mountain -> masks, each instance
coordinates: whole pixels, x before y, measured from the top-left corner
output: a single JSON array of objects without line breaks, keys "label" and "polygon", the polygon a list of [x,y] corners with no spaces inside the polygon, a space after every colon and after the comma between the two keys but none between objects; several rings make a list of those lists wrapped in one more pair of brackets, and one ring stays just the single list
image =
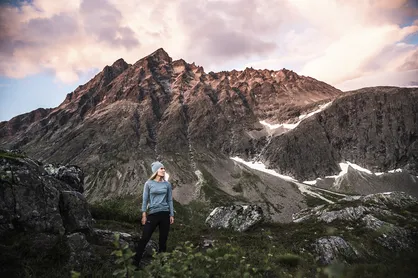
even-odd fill
[{"label": "mountain", "polygon": [[[348,161],[380,171],[402,168],[416,175],[417,89],[375,87],[345,93],[321,81],[284,69],[278,71],[246,69],[242,71],[204,72],[203,68],[180,59],[174,61],[162,48],[131,65],[120,59],[68,95],[62,104],[51,110],[22,115],[0,124],[0,148],[19,149],[40,160],[80,166],[85,172],[85,193],[90,203],[113,197],[140,194],[144,181],[150,176],[150,163],[158,159],[164,163],[170,175],[169,179],[175,187],[174,198],[183,204],[194,200],[206,200],[216,204],[249,202],[259,204],[273,220],[290,222],[292,214],[307,206],[307,197],[330,201],[341,196],[330,191],[331,185],[316,187],[301,182],[338,174],[340,162]],[[241,161],[262,161],[272,172],[253,169],[255,164],[246,164]],[[382,192],[378,188],[369,193]],[[358,187],[369,187],[366,182]]]},{"label": "mountain", "polygon": [[[350,92],[338,98],[324,110],[309,118],[296,128],[281,136],[273,137],[260,156],[261,161],[283,174],[290,175],[300,180],[312,180],[318,178],[324,178],[340,172],[340,163],[344,161],[354,163],[367,171],[358,171],[351,166],[346,175],[329,188],[339,189],[343,183],[346,189],[358,193],[368,194],[385,190],[402,190],[414,195],[418,194],[417,180],[418,166],[418,88],[374,87]],[[395,169],[404,170],[402,175],[395,173],[391,174]],[[383,172],[387,172],[383,177],[379,175]],[[362,186],[365,182],[367,187]]]}]

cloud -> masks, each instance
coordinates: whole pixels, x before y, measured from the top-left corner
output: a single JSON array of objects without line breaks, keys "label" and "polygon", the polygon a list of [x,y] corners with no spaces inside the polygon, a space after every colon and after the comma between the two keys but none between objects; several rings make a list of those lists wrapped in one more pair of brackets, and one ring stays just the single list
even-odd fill
[{"label": "cloud", "polygon": [[113,5],[106,1],[98,0],[85,0],[81,3],[79,11],[81,16],[81,23],[83,24],[85,32],[91,36],[95,37],[95,42],[103,42],[109,45],[110,47],[115,46],[122,46],[128,49],[139,46],[139,42],[131,28],[120,25],[123,16],[120,11],[116,9]]},{"label": "cloud", "polygon": [[[286,47],[285,57],[270,57],[264,61],[260,60],[249,64],[260,68],[264,65],[271,66],[273,60],[277,64],[276,68],[281,68],[280,63],[284,62],[285,66],[290,65],[296,66],[295,70],[304,75],[308,75],[332,84],[339,84],[344,81],[379,73],[396,71],[404,59],[413,51],[418,49],[417,45],[409,45],[401,43],[404,39],[418,31],[418,26],[404,23],[405,18],[412,22],[408,16],[417,12],[416,7],[411,7],[411,1],[401,0],[366,1],[359,0],[347,1],[335,1],[327,0],[319,1],[299,0],[291,2],[293,8],[298,12],[302,19],[299,24],[305,27],[289,31],[283,38],[283,43]],[[312,10],[319,10],[321,13],[313,13]]]},{"label": "cloud", "polygon": [[418,86],[417,78],[418,74],[418,70],[417,69],[413,70],[397,72],[380,72],[362,76],[357,78],[345,81],[334,86],[341,90],[346,91],[353,90],[365,87],[369,87],[378,85],[381,86],[387,86],[410,87],[414,87]]},{"label": "cloud", "polygon": [[417,49],[409,55],[405,60],[403,64],[399,67],[399,70],[404,71],[409,70],[413,70],[418,69],[418,49]]},{"label": "cloud", "polygon": [[[361,76],[371,64],[378,65],[377,63],[386,52],[391,49],[389,46],[393,45],[418,29],[418,27],[414,28],[400,28],[395,25],[384,25],[384,26],[354,29],[349,33],[347,33],[329,45],[324,51],[322,55],[313,60],[306,63],[300,73],[310,75],[314,75],[318,78],[334,84],[349,79]],[[376,70],[384,69],[387,65],[380,65]],[[396,57],[391,58],[396,60]]]},{"label": "cloud", "polygon": [[209,70],[219,71],[228,68],[240,69],[246,66],[275,69],[286,67],[305,75],[309,75],[332,84],[340,84],[346,81],[377,74],[404,71],[416,68],[417,44],[402,43],[409,36],[418,32],[418,8],[413,0],[348,1],[336,0],[212,0],[146,1],[126,0],[122,2],[115,0],[78,0],[63,2],[43,0],[34,0],[19,7],[0,5],[0,75],[17,78],[41,72],[51,72],[62,82],[74,82],[84,73],[93,68],[102,68],[121,57],[131,64],[162,46],[175,59],[182,58],[189,62],[195,62]]}]

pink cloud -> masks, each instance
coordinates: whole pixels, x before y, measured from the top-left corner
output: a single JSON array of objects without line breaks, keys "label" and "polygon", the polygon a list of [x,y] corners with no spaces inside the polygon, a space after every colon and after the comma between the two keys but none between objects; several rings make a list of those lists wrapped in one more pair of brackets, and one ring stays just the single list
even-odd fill
[{"label": "pink cloud", "polygon": [[72,82],[78,79],[78,74],[93,68],[101,68],[122,57],[131,64],[160,47],[164,47],[174,59],[180,58],[203,65],[206,70],[221,70],[232,67],[239,69],[245,66],[252,66],[278,69],[287,65],[296,71],[335,84],[370,75],[408,70],[415,67],[413,54],[417,51],[417,45],[402,45],[402,41],[409,35],[418,31],[418,20],[411,26],[404,26],[404,20],[417,14],[417,9],[408,0],[354,1],[328,0],[317,1],[305,0],[267,0],[259,2],[254,0],[218,0],[146,1],[126,0],[122,2],[115,0],[86,0],[61,2],[44,0],[34,0],[32,4],[26,4],[19,9],[5,6],[0,7],[0,75],[17,78],[43,71],[52,71],[62,82]]}]

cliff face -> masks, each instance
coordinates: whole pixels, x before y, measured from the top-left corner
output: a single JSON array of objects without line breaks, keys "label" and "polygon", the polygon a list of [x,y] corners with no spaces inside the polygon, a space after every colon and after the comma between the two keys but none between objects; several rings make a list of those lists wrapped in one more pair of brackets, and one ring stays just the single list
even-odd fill
[{"label": "cliff face", "polygon": [[308,180],[335,174],[339,172],[338,162],[349,161],[357,164],[374,172],[382,172],[399,168],[407,169],[414,173],[418,172],[418,105],[418,88],[403,88],[375,87],[352,92],[346,96],[336,99],[328,108],[312,117],[301,124],[294,130],[273,139],[262,155],[264,160],[273,168],[277,168],[280,172],[289,174],[299,179]]}]

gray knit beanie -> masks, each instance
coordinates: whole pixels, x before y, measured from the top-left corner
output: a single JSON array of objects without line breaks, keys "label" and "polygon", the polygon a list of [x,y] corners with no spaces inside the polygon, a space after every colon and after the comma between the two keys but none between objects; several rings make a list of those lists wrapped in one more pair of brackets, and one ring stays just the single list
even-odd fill
[{"label": "gray knit beanie", "polygon": [[164,166],[161,162],[157,161],[155,162],[154,162],[151,164],[152,172],[153,173],[157,172],[160,168],[164,168]]}]

